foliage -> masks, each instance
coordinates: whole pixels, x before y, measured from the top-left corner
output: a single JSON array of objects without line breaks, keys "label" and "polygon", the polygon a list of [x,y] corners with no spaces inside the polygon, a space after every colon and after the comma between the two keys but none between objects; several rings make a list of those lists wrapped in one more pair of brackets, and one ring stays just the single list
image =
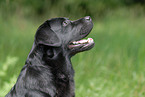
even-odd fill
[{"label": "foliage", "polygon": [[[3,13],[2,15],[5,17],[11,16],[11,14],[17,13],[15,14],[20,15],[22,16],[34,18],[35,17],[41,17],[41,18],[45,16],[50,17],[59,16],[63,17],[66,16],[66,17],[68,16],[72,18],[76,18],[81,17],[88,15],[94,18],[103,17],[107,11],[113,10],[120,7],[136,5],[144,6],[145,3],[144,0],[1,0],[0,3],[0,8]],[[3,10],[4,9],[6,10]]]},{"label": "foliage", "polygon": [[[9,76],[9,75],[8,70],[11,70],[8,68],[13,68],[14,70],[17,60],[18,62],[18,58],[16,57],[9,57],[9,55],[6,59],[6,62],[1,64],[0,65],[1,69],[0,67],[0,79],[1,77],[0,82],[0,87],[1,85],[0,93],[0,97],[5,97],[3,96],[7,94],[6,93],[10,90],[10,87],[12,87],[16,81],[16,77],[17,78],[15,74],[13,77]],[[5,77],[8,76],[10,77],[9,78],[7,77],[8,78]],[[10,80],[10,82],[8,81],[6,80]]]}]

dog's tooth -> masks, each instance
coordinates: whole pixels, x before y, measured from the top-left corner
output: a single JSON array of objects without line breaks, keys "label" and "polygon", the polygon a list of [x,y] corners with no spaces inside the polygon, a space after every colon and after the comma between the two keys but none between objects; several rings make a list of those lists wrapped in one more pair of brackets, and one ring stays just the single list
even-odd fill
[{"label": "dog's tooth", "polygon": [[76,44],[76,42],[71,42],[74,44]]},{"label": "dog's tooth", "polygon": [[82,40],[80,40],[79,43],[87,43],[88,41],[84,39]]},{"label": "dog's tooth", "polygon": [[83,39],[83,40],[71,42],[75,45],[78,44],[88,43],[90,40],[90,39],[85,40],[87,39]]},{"label": "dog's tooth", "polygon": [[71,43],[75,44],[79,44],[78,43],[77,41],[75,41]]}]

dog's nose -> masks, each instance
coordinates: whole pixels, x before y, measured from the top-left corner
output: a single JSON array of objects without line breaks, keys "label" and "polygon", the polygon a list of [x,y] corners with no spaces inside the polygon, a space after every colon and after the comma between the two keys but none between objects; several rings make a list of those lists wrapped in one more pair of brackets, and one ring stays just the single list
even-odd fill
[{"label": "dog's nose", "polygon": [[91,17],[89,16],[84,17],[85,19],[91,21]]}]

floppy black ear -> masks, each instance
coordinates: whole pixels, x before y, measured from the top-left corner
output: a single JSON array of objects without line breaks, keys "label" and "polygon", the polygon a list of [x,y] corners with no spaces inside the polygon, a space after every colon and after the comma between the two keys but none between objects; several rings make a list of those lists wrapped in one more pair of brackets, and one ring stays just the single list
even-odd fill
[{"label": "floppy black ear", "polygon": [[37,44],[41,44],[49,46],[60,46],[61,44],[60,38],[58,37],[56,33],[52,30],[50,26],[47,22],[47,21],[43,23],[38,29],[35,36],[35,43]]}]

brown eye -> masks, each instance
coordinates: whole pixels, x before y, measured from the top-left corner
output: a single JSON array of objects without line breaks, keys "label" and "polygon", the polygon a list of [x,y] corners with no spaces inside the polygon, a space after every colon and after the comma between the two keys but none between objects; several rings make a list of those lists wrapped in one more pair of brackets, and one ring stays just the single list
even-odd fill
[{"label": "brown eye", "polygon": [[63,26],[67,26],[70,22],[71,21],[67,20],[63,22]]}]

